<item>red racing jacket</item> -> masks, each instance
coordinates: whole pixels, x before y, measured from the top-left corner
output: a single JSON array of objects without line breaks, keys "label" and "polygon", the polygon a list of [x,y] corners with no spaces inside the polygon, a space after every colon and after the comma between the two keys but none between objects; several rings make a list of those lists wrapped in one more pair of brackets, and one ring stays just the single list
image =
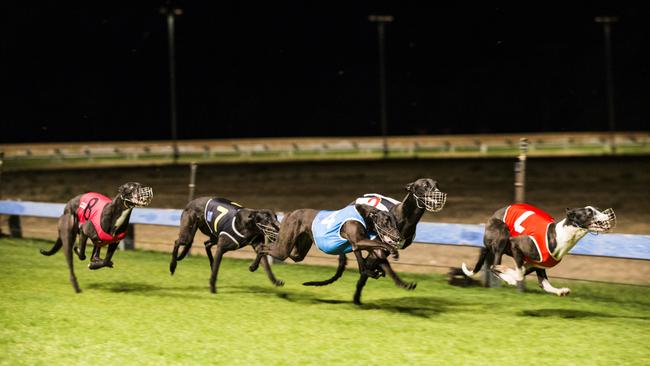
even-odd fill
[{"label": "red racing jacket", "polygon": [[114,236],[112,236],[101,228],[100,219],[101,221],[101,213],[106,205],[112,202],[111,199],[99,193],[94,192],[90,192],[85,194],[81,197],[77,213],[78,220],[80,225],[88,221],[90,221],[95,229],[101,241],[98,245],[103,246],[120,241],[126,236],[127,232],[125,231]]},{"label": "red racing jacket", "polygon": [[552,256],[548,246],[548,231],[550,224],[555,221],[549,214],[534,206],[526,204],[514,204],[507,207],[503,220],[508,227],[512,237],[523,235],[529,236],[535,245],[539,254],[540,261],[535,261],[525,256],[524,257],[525,262],[534,266],[546,268],[552,268],[561,261]]}]

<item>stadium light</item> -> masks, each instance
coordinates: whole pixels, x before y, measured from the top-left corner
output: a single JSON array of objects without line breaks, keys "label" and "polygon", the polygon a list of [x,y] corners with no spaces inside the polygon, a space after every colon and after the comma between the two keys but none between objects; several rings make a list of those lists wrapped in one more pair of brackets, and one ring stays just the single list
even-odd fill
[{"label": "stadium light", "polygon": [[379,50],[379,75],[380,97],[380,119],[383,142],[383,155],[385,159],[388,155],[387,132],[387,127],[388,123],[387,119],[386,92],[387,87],[386,82],[385,59],[385,24],[388,23],[393,22],[394,18],[392,15],[369,15],[369,21],[377,23]]},{"label": "stadium light", "polygon": [[176,93],[175,57],[175,39],[174,30],[175,16],[182,15],[182,9],[176,7],[171,4],[171,1],[167,1],[167,5],[160,8],[160,13],[166,16],[168,35],[168,47],[169,67],[170,89],[170,111],[171,133],[173,152],[173,162],[177,163],[179,156],[179,152],[177,142],[177,116]]},{"label": "stadium light", "polygon": [[614,89],[612,67],[611,24],[618,22],[618,17],[614,16],[596,16],[594,21],[603,25],[605,51],[606,82],[607,88],[608,122],[610,131],[611,132],[610,141],[612,152],[616,153],[616,147],[614,138],[614,134],[616,129],[615,120]]}]

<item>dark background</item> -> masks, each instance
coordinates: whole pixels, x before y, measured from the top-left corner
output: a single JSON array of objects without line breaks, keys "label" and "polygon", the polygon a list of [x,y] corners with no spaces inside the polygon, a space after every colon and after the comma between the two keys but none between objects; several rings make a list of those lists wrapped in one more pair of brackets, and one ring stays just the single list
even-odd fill
[{"label": "dark background", "polygon": [[[368,14],[394,14],[395,22],[387,26],[387,54],[389,97],[389,135],[607,130],[603,26],[594,22],[595,15],[618,15],[621,21],[613,26],[613,50],[617,130],[647,130],[650,117],[650,12],[645,7],[614,2],[597,5],[588,2],[528,3],[524,6],[461,3],[446,6],[437,2],[384,1],[308,2],[178,1],[184,13],[176,20],[179,138],[379,135],[378,54],[376,25],[368,21]],[[90,1],[82,3],[7,1],[2,26],[3,87],[5,93],[2,121],[1,142],[170,139],[167,30],[165,18],[158,12],[163,0],[122,2]]]}]

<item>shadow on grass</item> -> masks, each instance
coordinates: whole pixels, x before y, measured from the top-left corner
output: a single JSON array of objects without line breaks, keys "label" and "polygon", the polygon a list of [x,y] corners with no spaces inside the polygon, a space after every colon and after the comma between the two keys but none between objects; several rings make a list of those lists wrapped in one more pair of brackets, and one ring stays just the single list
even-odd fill
[{"label": "shadow on grass", "polygon": [[[207,294],[209,291],[208,286],[204,286],[162,287],[143,283],[131,282],[114,282],[112,283],[92,283],[86,286],[89,289],[115,293],[128,293],[149,295],[153,296],[178,297],[179,295],[176,291],[184,291],[195,292],[202,291]],[[205,296],[182,294],[183,297],[203,298]]]},{"label": "shadow on grass", "polygon": [[570,309],[536,309],[534,310],[524,310],[517,315],[521,316],[536,317],[556,317],[566,319],[596,318],[618,318],[629,319],[650,320],[650,317],[646,316],[633,316],[617,315],[605,313]]},{"label": "shadow on grass", "polygon": [[424,318],[429,318],[449,311],[451,307],[460,304],[445,299],[434,297],[406,297],[381,299],[368,302],[358,306],[354,305],[352,299],[352,294],[350,294],[350,300],[328,299],[319,298],[309,293],[300,293],[290,292],[274,289],[267,289],[260,292],[274,293],[276,297],[293,303],[317,305],[321,304],[338,305],[349,305],[360,310],[377,310]]}]

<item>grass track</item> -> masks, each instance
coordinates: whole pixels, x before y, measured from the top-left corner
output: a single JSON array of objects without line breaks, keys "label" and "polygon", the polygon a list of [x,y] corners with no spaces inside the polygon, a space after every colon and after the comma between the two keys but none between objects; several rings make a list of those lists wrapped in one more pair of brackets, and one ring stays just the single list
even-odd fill
[{"label": "grass track", "polygon": [[191,257],[179,263],[175,276],[168,275],[168,254],[135,251],[115,253],[115,268],[89,271],[85,262],[74,262],[83,294],[75,295],[68,281],[66,265],[62,253],[49,257],[40,256],[38,249],[52,246],[49,242],[4,238],[0,243],[0,365],[78,365],[93,364],[116,365],[366,365],[370,364],[393,365],[650,365],[650,287],[562,281],[553,284],[572,288],[573,294],[565,299],[546,294],[531,285],[528,293],[521,294],[512,288],[489,289],[451,287],[442,276],[403,274],[404,279],[418,281],[417,290],[410,292],[396,288],[388,279],[370,280],[364,291],[364,306],[357,307],[350,303],[357,275],[350,269],[336,284],[320,288],[302,287],[302,281],[329,278],[334,268],[297,265],[275,265],[275,274],[287,282],[283,288],[273,288],[262,271],[248,273],[248,261],[225,259],[220,272],[218,296],[210,294],[207,287],[208,267],[206,257]]}]

